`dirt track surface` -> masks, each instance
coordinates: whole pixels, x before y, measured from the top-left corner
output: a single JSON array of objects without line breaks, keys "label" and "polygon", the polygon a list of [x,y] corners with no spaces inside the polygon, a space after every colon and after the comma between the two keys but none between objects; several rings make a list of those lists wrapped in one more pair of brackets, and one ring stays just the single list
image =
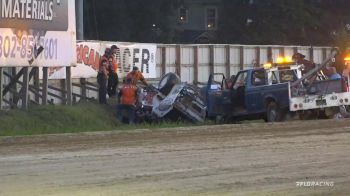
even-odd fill
[{"label": "dirt track surface", "polygon": [[[128,195],[272,195],[350,195],[350,120],[336,121],[318,121],[300,121],[271,124],[264,123],[176,128],[177,129],[147,130],[142,130],[123,132],[114,132],[18,137],[0,137],[0,195]],[[298,181],[334,182],[334,186],[295,186]]]}]

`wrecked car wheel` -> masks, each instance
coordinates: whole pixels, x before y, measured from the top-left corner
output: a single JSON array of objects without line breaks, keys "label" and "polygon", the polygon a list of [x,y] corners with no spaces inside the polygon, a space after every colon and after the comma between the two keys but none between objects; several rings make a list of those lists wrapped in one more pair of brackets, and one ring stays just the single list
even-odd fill
[{"label": "wrecked car wheel", "polygon": [[179,83],[181,82],[179,77],[174,73],[167,73],[167,74],[163,76],[159,83],[159,84],[158,88],[161,93],[166,96],[168,95],[174,86],[174,85]]}]

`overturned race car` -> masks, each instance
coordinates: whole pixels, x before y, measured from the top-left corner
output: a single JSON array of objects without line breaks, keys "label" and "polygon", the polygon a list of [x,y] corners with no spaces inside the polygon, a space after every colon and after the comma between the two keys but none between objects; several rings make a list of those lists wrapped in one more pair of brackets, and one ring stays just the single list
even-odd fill
[{"label": "overturned race car", "polygon": [[161,120],[166,119],[174,121],[183,120],[188,120],[192,122],[204,122],[206,115],[206,106],[198,92],[198,89],[194,86],[181,82],[179,77],[174,73],[168,73],[163,76],[158,85],[158,88],[153,87],[149,88],[144,88],[141,92],[140,101],[141,105],[137,111],[137,115],[142,117],[151,121],[157,121]]}]

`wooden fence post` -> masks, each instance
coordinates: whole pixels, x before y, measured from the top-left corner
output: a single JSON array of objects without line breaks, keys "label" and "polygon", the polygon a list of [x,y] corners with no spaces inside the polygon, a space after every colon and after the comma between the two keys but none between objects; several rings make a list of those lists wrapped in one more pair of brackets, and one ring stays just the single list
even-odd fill
[{"label": "wooden fence post", "polygon": [[269,46],[267,49],[267,59],[269,63],[273,63],[272,50],[271,46],[270,48]]},{"label": "wooden fence post", "polygon": [[244,68],[244,47],[242,46],[239,47],[240,53],[240,70],[243,70]]},{"label": "wooden fence post", "polygon": [[36,92],[35,95],[35,102],[38,104],[40,104],[39,90],[40,88],[39,73],[39,67],[35,67],[33,68],[35,72],[34,75],[34,87],[35,87],[34,91]]},{"label": "wooden fence post", "polygon": [[[61,79],[60,82],[60,86],[62,90],[61,92],[61,96],[64,98],[67,98],[66,87],[67,89],[66,80],[67,79]],[[67,99],[62,99],[62,103],[63,105],[67,104],[67,100],[66,102]],[[66,76],[67,78],[67,75]]]},{"label": "wooden fence post", "polygon": [[162,72],[161,70],[162,75],[160,76],[164,76],[166,73],[166,48],[164,45],[161,50],[162,52],[162,57],[161,66]]},{"label": "wooden fence post", "polygon": [[23,77],[23,84],[22,88],[23,90],[23,94],[19,95],[22,96],[22,108],[23,110],[27,110],[28,109],[28,105],[29,101],[28,98],[29,92],[28,94],[29,84],[29,67],[24,67],[23,70],[24,68]]},{"label": "wooden fence post", "polygon": [[210,73],[214,73],[214,62],[215,64],[214,59],[214,45],[210,45],[209,48],[209,69]]},{"label": "wooden fence post", "polygon": [[175,64],[176,68],[175,72],[181,79],[181,47],[180,45],[176,45],[176,57]]},{"label": "wooden fence post", "polygon": [[199,49],[198,45],[197,45],[193,47],[194,53],[193,51],[194,57],[194,66],[193,64],[194,72],[194,79],[193,83],[196,85],[197,85],[199,81],[198,77],[199,78],[198,76],[199,72],[198,55],[198,47]]},{"label": "wooden fence post", "polygon": [[230,78],[231,73],[229,72],[231,72],[230,69],[230,63],[231,65],[230,58],[230,45],[226,45],[225,48],[225,52],[226,56],[225,54],[226,59],[225,60],[225,64],[226,78]]},{"label": "wooden fence post", "polygon": [[47,105],[48,95],[48,67],[43,67],[43,77],[42,92],[42,105]]},{"label": "wooden fence post", "polygon": [[313,63],[314,59],[314,51],[312,45],[309,49],[309,53],[310,57],[309,56],[310,61],[312,61]]},{"label": "wooden fence post", "polygon": [[66,83],[67,99],[67,103],[68,105],[72,105],[72,87],[71,72],[71,68],[72,67],[68,66],[66,68]]},{"label": "wooden fence post", "polygon": [[87,96],[86,81],[86,79],[84,78],[80,78],[81,90],[81,95],[84,97],[80,98],[85,101]]},{"label": "wooden fence post", "polygon": [[260,48],[258,45],[256,48],[256,57],[255,58],[256,62],[254,63],[256,63],[255,67],[260,67]]},{"label": "wooden fence post", "polygon": [[326,59],[327,57],[327,50],[328,49],[324,48],[322,50],[322,60]]}]

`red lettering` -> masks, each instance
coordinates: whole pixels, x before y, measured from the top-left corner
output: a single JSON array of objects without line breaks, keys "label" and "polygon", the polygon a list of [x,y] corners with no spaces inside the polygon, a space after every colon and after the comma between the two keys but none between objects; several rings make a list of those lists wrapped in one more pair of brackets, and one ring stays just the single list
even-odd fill
[{"label": "red lettering", "polygon": [[99,68],[100,60],[100,54],[97,52],[96,51],[95,64],[92,65],[92,68],[96,70],[100,69]]},{"label": "red lettering", "polygon": [[94,53],[95,53],[94,49],[91,49],[89,53],[89,61],[88,65],[91,66],[95,63],[94,60],[95,62],[95,57],[94,59],[95,55]]},{"label": "red lettering", "polygon": [[81,46],[77,45],[77,50],[76,48],[77,52],[77,63],[81,64],[82,62],[82,53],[83,45],[79,45]]},{"label": "red lettering", "polygon": [[83,52],[82,56],[84,64],[87,65],[89,64],[89,58],[88,54],[90,49],[89,48],[88,46],[84,46]]}]

